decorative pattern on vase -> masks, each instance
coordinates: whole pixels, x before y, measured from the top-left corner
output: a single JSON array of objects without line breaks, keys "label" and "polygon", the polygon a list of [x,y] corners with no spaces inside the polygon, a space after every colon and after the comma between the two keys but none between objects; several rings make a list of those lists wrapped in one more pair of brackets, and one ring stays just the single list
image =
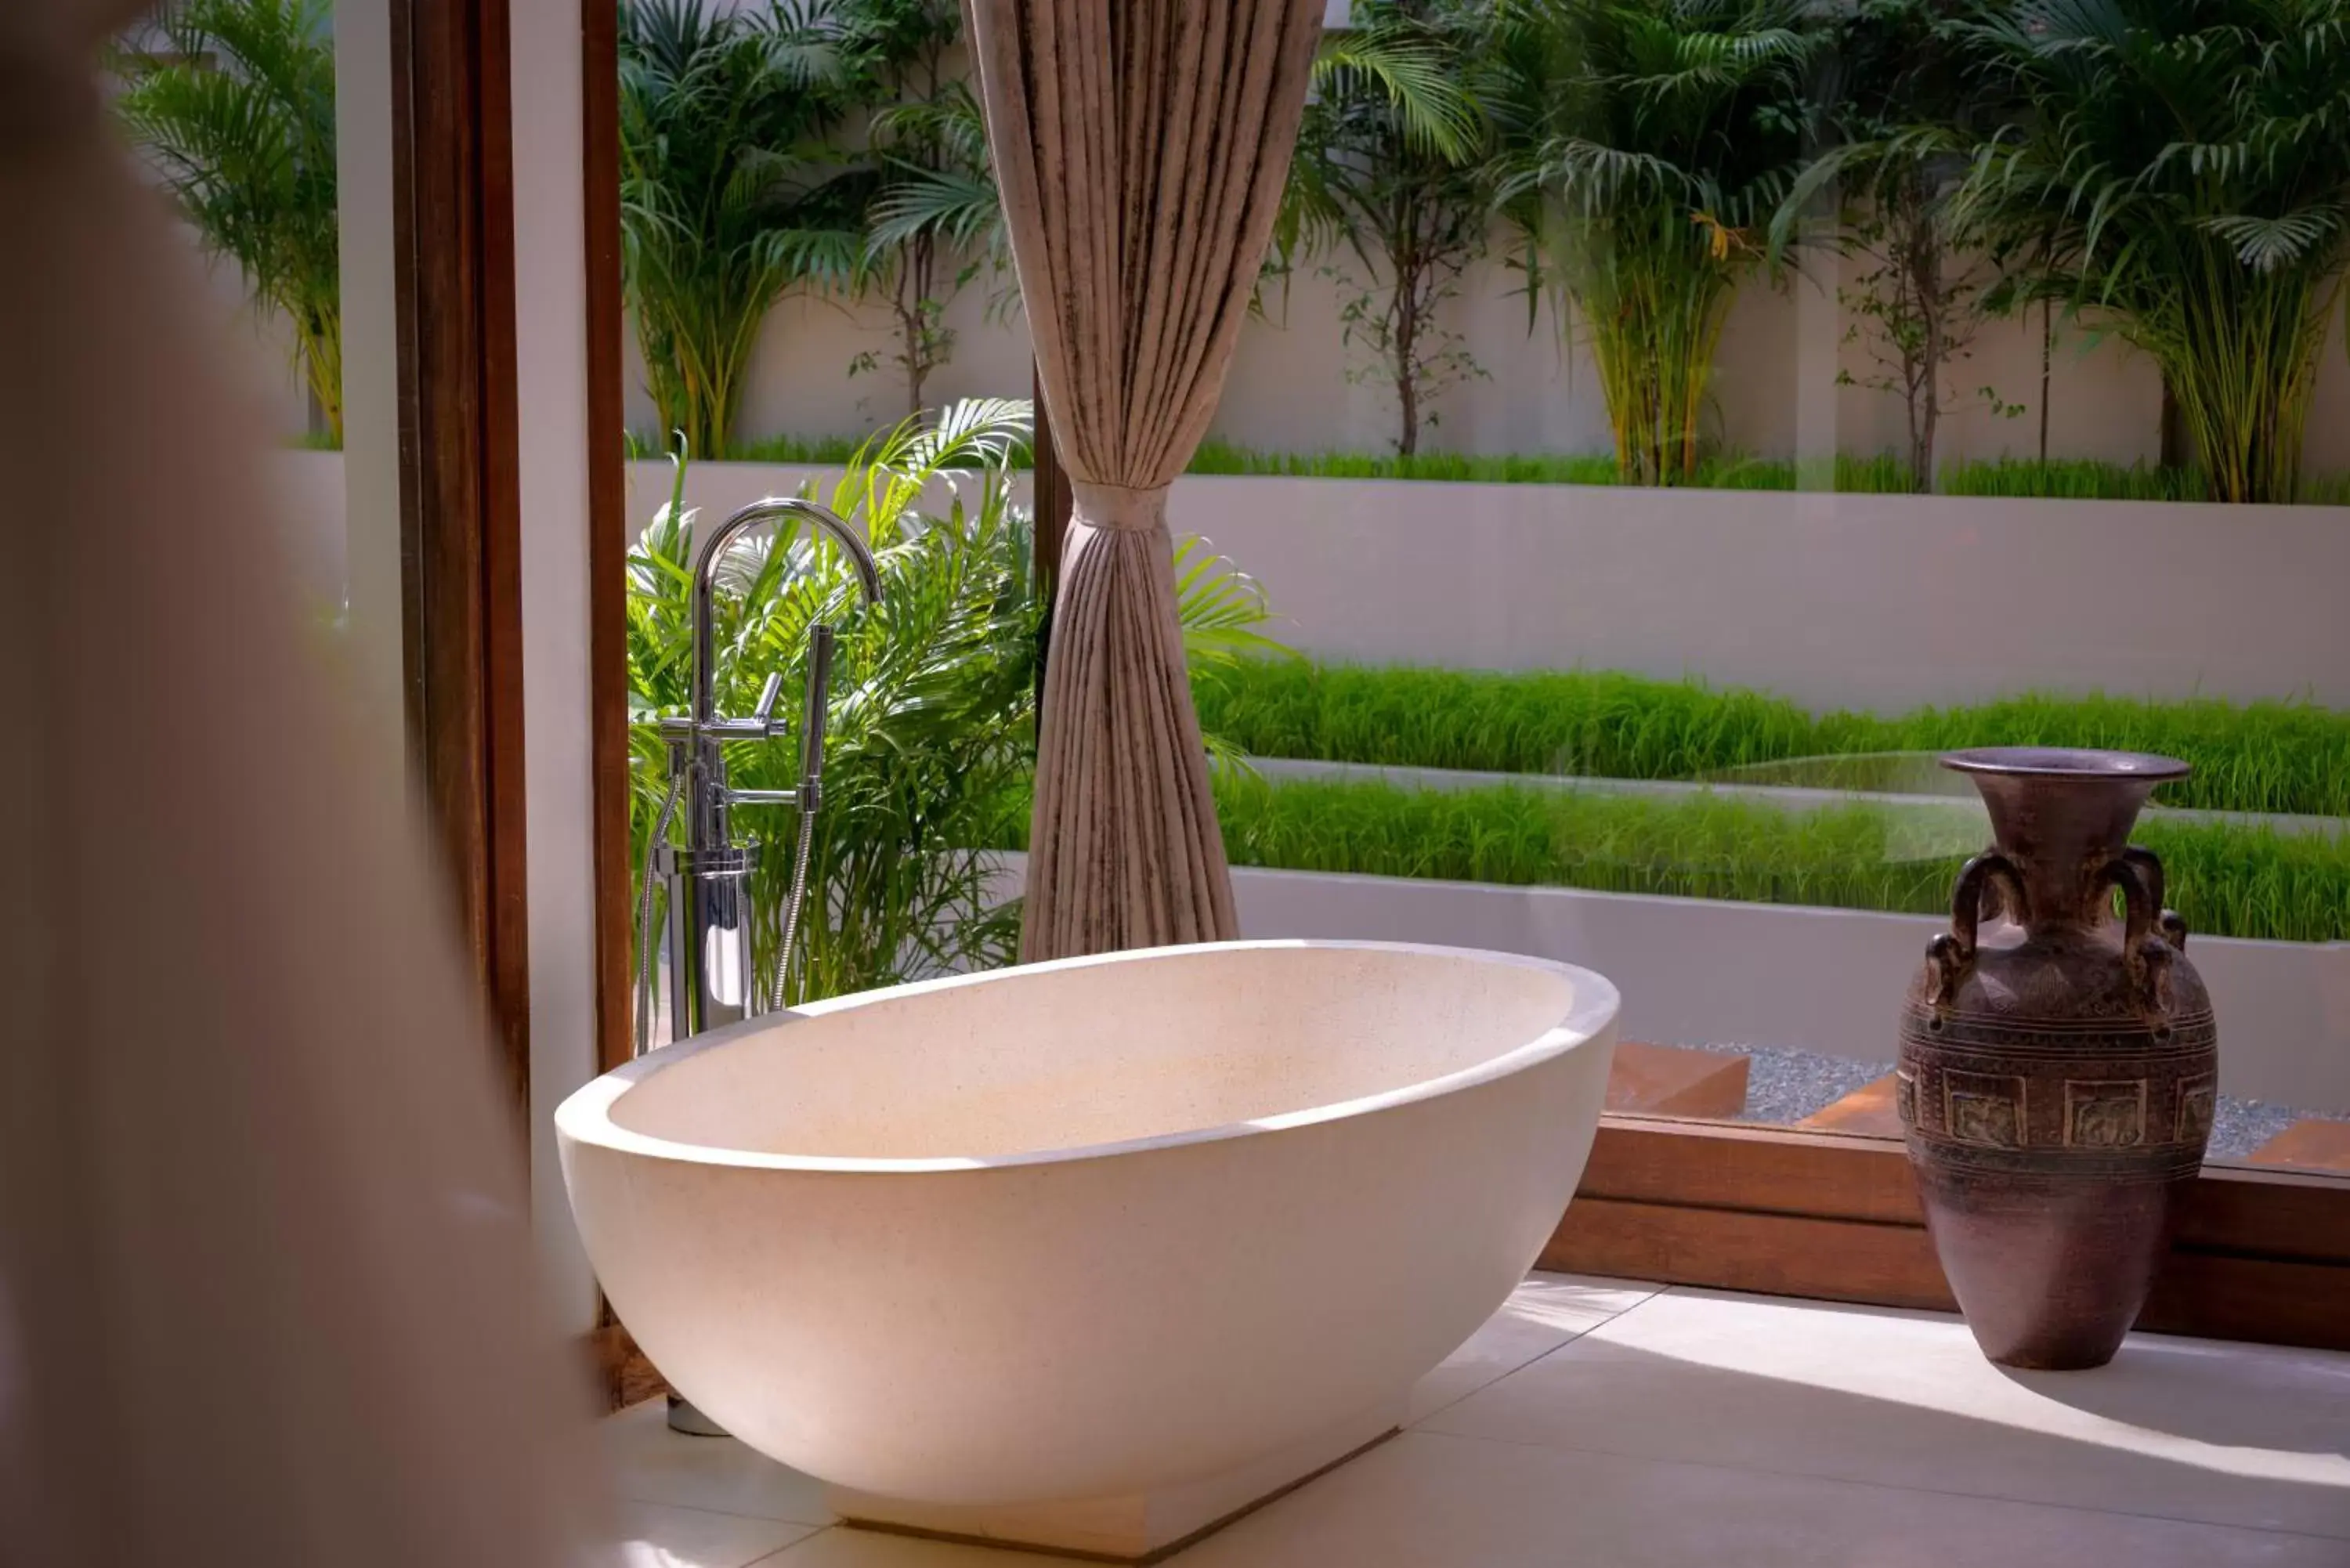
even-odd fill
[{"label": "decorative pattern on vase", "polygon": [[1938,1256],[1980,1345],[1993,1361],[2023,1367],[2079,1368],[2109,1361],[2141,1307],[2167,1253],[2177,1198],[2200,1168],[2216,1101],[2216,1023],[2204,986],[2185,955],[2185,924],[2162,906],[2163,871],[2156,856],[2126,842],[2139,808],[2156,784],[2186,775],[2185,763],[2126,753],[2005,748],[1951,754],[1944,763],[1971,775],[1989,806],[1997,844],[1966,866],[1954,888],[1951,930],[1934,939],[1904,1002],[1895,1097]]}]

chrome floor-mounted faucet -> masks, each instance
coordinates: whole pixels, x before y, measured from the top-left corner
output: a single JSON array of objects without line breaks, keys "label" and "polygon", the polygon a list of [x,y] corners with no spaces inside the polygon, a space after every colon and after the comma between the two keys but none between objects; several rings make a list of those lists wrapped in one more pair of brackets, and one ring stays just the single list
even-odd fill
[{"label": "chrome floor-mounted faucet", "polygon": [[[804,703],[799,723],[800,780],[792,790],[741,790],[729,786],[723,747],[728,741],[780,739],[790,730],[772,715],[782,684],[782,671],[771,672],[751,716],[729,719],[716,713],[712,602],[717,569],[727,550],[745,530],[763,522],[795,517],[831,535],[850,558],[868,604],[882,595],[879,571],[866,542],[831,511],[806,500],[768,498],[741,508],[712,532],[697,551],[691,588],[692,656],[690,712],[659,722],[668,753],[670,783],[647,858],[640,903],[637,1048],[649,1045],[653,974],[652,919],[656,877],[665,877],[669,891],[665,949],[672,1040],[680,1040],[779,1005],[804,911],[815,825],[821,805],[828,690],[835,643],[834,628],[819,621],[810,630]],[[732,810],[741,805],[790,805],[797,809],[796,842],[779,945],[764,985],[753,968],[750,880],[763,846],[733,840]],[[671,820],[683,808],[686,843],[675,847],[668,842]]]},{"label": "chrome floor-mounted faucet", "polygon": [[[729,786],[723,747],[728,741],[780,739],[789,729],[772,716],[784,677],[771,671],[751,716],[727,719],[716,713],[712,601],[717,568],[729,546],[747,529],[762,522],[796,517],[831,535],[850,558],[868,604],[882,597],[879,575],[868,545],[835,513],[806,500],[769,498],[748,504],[725,520],[697,551],[691,587],[692,658],[690,712],[659,722],[668,753],[669,784],[646,857],[639,906],[636,1049],[640,1055],[650,1044],[654,962],[652,921],[657,878],[667,878],[668,915],[664,942],[672,1042],[780,1006],[806,898],[815,826],[821,806],[828,691],[835,644],[834,628],[821,621],[811,628],[799,734],[800,782],[788,790],[741,790]],[[753,971],[751,880],[762,846],[734,843],[730,815],[740,805],[785,805],[797,808],[795,844],[779,944],[765,985]],[[723,1429],[672,1393],[668,1425],[698,1435],[723,1435]],[[685,813],[685,845],[669,844],[671,822],[681,804]]]}]

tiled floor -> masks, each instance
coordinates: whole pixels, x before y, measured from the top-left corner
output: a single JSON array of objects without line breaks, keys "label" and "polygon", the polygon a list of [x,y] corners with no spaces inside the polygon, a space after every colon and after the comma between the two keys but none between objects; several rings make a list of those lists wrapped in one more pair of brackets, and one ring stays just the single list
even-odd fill
[{"label": "tiled floor", "polygon": [[[1983,1362],[1955,1318],[1536,1274],[1504,1310],[1417,1390],[1405,1433],[1180,1554],[1180,1568],[2016,1568],[2052,1566],[2350,1568],[2350,1356],[2138,1335],[2104,1372],[2066,1375],[2005,1374]],[[616,1477],[628,1505],[629,1568],[1035,1568],[1051,1559],[859,1532],[835,1525],[816,1485],[726,1441],[671,1435],[656,1402],[607,1422]]]}]

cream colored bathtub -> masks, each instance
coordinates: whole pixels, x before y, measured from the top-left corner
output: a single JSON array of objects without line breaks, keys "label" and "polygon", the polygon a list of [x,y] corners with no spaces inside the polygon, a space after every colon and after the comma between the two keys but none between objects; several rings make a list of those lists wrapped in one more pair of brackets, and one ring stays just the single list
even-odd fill
[{"label": "cream colored bathtub", "polygon": [[1553,1231],[1584,1167],[1605,1095],[1618,997],[1603,977],[1546,961],[1411,945],[1285,941],[1160,950],[1035,966],[856,995],[728,1029],[654,1054],[587,1085],[556,1114],[565,1171],[584,1242],[619,1316],[676,1388],[753,1448],[849,1490],[843,1511],[976,1534],[1039,1538],[1057,1529],[1001,1521],[1037,1504],[1115,1521],[1046,1543],[1136,1552],[1322,1464],[1388,1425],[1394,1402],[1500,1306]]}]

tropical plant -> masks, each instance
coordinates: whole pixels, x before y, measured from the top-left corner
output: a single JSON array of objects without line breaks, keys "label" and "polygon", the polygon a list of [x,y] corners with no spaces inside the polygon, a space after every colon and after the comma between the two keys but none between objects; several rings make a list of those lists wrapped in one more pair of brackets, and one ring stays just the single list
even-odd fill
[{"label": "tropical plant", "polygon": [[[748,711],[769,670],[797,682],[809,625],[821,618],[840,628],[824,800],[811,862],[809,918],[783,1000],[797,1002],[942,972],[998,965],[1016,953],[1018,908],[996,896],[1002,852],[1026,833],[1036,691],[1033,660],[1044,607],[1031,579],[1031,517],[1013,504],[1011,457],[1029,439],[1029,404],[989,399],[950,404],[931,425],[910,418],[865,446],[834,483],[808,491],[861,528],[874,549],[884,588],[879,604],[863,608],[852,573],[829,543],[794,528],[742,541],[723,566],[713,607],[721,711]],[[685,467],[681,458],[675,487],[629,556],[628,656],[631,693],[634,846],[640,865],[666,790],[664,750],[652,720],[686,711],[691,664],[691,589],[696,516],[683,503]],[[1261,591],[1197,540],[1185,540],[1175,565],[1187,645],[1195,662],[1224,663],[1281,650],[1257,629],[1267,617]],[[742,787],[782,788],[795,783],[796,748],[767,742],[729,745],[729,775]],[[770,972],[787,867],[781,854],[765,856],[754,878],[754,955],[762,976]],[[742,806],[737,826],[774,843],[789,843],[795,827],[789,808]],[[798,710],[788,686],[779,711]]]},{"label": "tropical plant", "polygon": [[1991,302],[2013,310],[2047,299],[2066,314],[2106,322],[2158,365],[2212,500],[2289,501],[2295,495],[2318,356],[2336,311],[2350,232],[2350,0],[1986,0],[1960,29],[1985,81],[2022,106],[1978,151],[1951,202],[1955,220],[1983,232],[2008,273]]},{"label": "tropical plant", "polygon": [[1700,426],[1719,337],[1737,286],[1771,260],[1766,230],[1799,175],[1809,130],[1810,77],[1823,40],[1806,0],[1495,0],[1501,32],[1492,110],[1503,139],[1500,199],[1520,234],[1531,287],[1561,286],[1579,314],[1600,375],[1621,472],[1628,483],[1677,483],[1696,472],[1700,456]]},{"label": "tropical plant", "polygon": [[1482,372],[1441,318],[1441,306],[1457,294],[1461,275],[1483,246],[1492,205],[1486,160],[1487,130],[1476,94],[1489,8],[1465,0],[1367,0],[1355,7],[1356,31],[1336,36],[1318,59],[1291,168],[1274,246],[1275,267],[1344,246],[1367,275],[1359,279],[1336,265],[1324,268],[1346,291],[1339,311],[1347,337],[1370,349],[1372,368],[1349,372],[1354,379],[1379,378],[1393,387],[1398,410],[1397,452],[1416,454],[1423,426],[1439,421],[1432,405],[1446,389]]},{"label": "tropical plant", "polygon": [[[2000,115],[2000,105],[1969,73],[1949,27],[1964,0],[1862,0],[1830,19],[1819,88],[1822,128],[1832,144],[1804,170],[1772,224],[1773,254],[1780,253],[1821,192],[1836,192],[1834,242],[1860,269],[1837,296],[1851,320],[1846,341],[1860,345],[1874,368],[1858,375],[1840,369],[1837,381],[1894,394],[1902,400],[1907,421],[1907,462],[1915,490],[1933,489],[1939,420],[1953,410],[1944,384],[1949,369],[1966,357],[1983,316],[1977,306],[1989,279],[1981,260],[1964,255],[1964,238],[1951,230],[1949,198],[1967,167],[1968,156]],[[2012,418],[2023,410],[1984,387],[1976,395],[1998,412]]]},{"label": "tropical plant", "polygon": [[[922,410],[927,379],[951,358],[955,338],[944,319],[948,305],[987,266],[1001,268],[1008,254],[986,142],[983,113],[966,79],[946,74],[946,57],[962,35],[959,0],[843,0],[837,12],[883,104],[869,117],[868,142],[877,187],[867,210],[863,286],[887,300],[898,342],[891,358],[906,379],[908,412]],[[871,369],[879,357],[867,354],[853,369]]]},{"label": "tropical plant", "polygon": [[854,193],[824,139],[851,108],[855,88],[837,22],[817,0],[773,0],[765,11],[733,10],[722,0],[622,0],[619,28],[624,289],[663,432],[681,435],[695,454],[725,454],[762,326],[774,305],[794,286],[813,280],[837,283],[854,275],[863,249]]},{"label": "tropical plant", "polygon": [[293,329],[298,367],[337,445],[343,435],[334,53],[328,27],[329,0],[179,0],[156,15],[151,30],[120,45],[113,64],[126,84],[116,108],[213,253],[236,263],[257,305],[283,315]]}]

